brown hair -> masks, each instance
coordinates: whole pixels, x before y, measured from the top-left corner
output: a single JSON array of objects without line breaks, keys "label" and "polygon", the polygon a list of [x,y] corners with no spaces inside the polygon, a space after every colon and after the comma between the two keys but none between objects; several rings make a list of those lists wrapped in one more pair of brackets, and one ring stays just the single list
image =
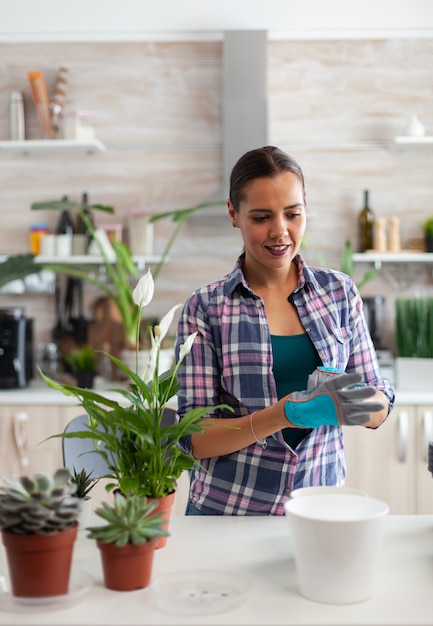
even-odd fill
[{"label": "brown hair", "polygon": [[256,178],[267,177],[273,177],[281,173],[288,171],[292,172],[299,177],[302,183],[304,196],[304,203],[306,198],[304,177],[301,168],[293,158],[279,148],[272,146],[267,146],[249,151],[239,158],[232,170],[230,178],[230,199],[236,212],[239,210],[240,202],[245,199],[245,189],[248,183]]}]

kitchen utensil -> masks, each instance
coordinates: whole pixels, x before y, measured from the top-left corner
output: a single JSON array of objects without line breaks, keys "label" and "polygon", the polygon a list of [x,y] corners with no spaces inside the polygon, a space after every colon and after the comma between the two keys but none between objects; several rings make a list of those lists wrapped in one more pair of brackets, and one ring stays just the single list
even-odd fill
[{"label": "kitchen utensil", "polygon": [[53,140],[56,136],[56,132],[51,120],[50,105],[50,101],[45,81],[41,71],[28,72],[28,77],[30,84],[33,99],[44,136]]}]

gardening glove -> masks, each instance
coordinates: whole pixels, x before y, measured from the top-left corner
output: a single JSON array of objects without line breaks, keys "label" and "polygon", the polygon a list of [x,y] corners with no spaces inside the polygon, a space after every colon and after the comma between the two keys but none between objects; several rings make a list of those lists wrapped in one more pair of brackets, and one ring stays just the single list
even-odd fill
[{"label": "gardening glove", "polygon": [[[309,375],[307,383],[307,389],[310,390],[322,383],[327,381],[338,376],[344,375],[347,373],[337,368],[334,368],[322,366],[319,366]],[[360,383],[362,386],[366,383]]]},{"label": "gardening glove", "polygon": [[[382,410],[385,406],[378,402],[365,403],[364,401],[375,394],[374,388],[360,383],[362,379],[361,375],[356,373],[339,375],[332,371],[327,373],[327,379],[314,387],[303,391],[291,393],[284,402],[284,413],[286,418],[295,426],[303,428],[316,428],[323,425],[360,425],[369,421],[371,412]],[[326,373],[326,367],[324,372],[319,375],[323,377]]]}]

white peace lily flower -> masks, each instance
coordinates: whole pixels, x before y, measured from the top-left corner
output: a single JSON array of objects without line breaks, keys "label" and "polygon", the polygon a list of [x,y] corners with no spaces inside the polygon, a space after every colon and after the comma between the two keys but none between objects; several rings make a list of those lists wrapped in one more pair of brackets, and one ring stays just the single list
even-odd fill
[{"label": "white peace lily flower", "polygon": [[159,347],[157,343],[152,338],[152,346],[147,364],[144,372],[142,376],[145,383],[148,383],[152,381],[154,376],[155,370],[157,365],[157,361],[159,353]]},{"label": "white peace lily flower", "polygon": [[157,336],[160,344],[165,337],[172,323],[176,310],[182,306],[182,304],[177,304],[163,317],[158,326]]},{"label": "white peace lily flower", "polygon": [[133,299],[136,305],[141,309],[148,305],[151,301],[153,297],[154,293],[154,281],[150,269],[140,279],[133,291]]},{"label": "white peace lily flower", "polygon": [[185,343],[180,346],[179,357],[179,361],[182,361],[185,356],[190,352],[194,341],[199,331],[195,331],[195,332],[189,335],[186,340]]}]

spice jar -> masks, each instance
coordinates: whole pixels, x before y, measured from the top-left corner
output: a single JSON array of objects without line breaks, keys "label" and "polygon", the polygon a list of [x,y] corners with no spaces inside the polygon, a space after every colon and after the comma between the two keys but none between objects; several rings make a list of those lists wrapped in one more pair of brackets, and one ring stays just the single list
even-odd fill
[{"label": "spice jar", "polygon": [[37,223],[31,225],[30,230],[29,236],[30,240],[30,250],[32,254],[37,255],[41,254],[41,241],[42,237],[48,233],[48,229],[46,223]]}]

